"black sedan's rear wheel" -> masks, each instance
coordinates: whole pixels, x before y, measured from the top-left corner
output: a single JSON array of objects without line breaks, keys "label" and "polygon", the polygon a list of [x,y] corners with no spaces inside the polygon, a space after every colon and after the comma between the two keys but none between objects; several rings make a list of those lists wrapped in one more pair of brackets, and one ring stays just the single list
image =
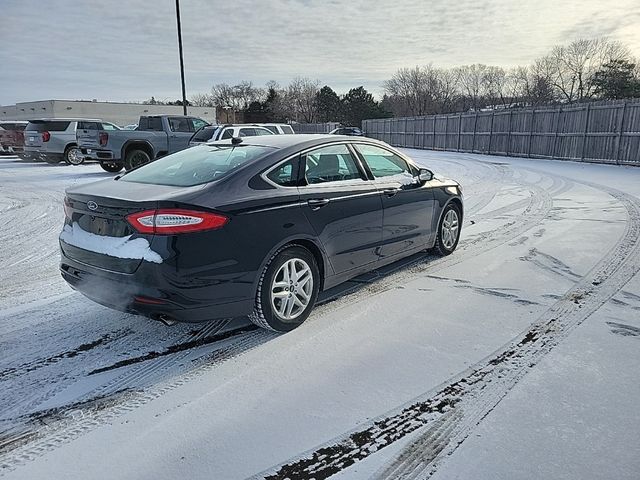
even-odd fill
[{"label": "black sedan's rear wheel", "polygon": [[122,165],[118,163],[108,162],[101,162],[100,165],[102,169],[108,172],[112,173],[116,173],[122,170],[123,166]]},{"label": "black sedan's rear wheel", "polygon": [[132,149],[127,152],[125,157],[124,164],[125,171],[129,171],[140,166],[150,162],[151,158],[148,153],[143,150],[137,149]]},{"label": "black sedan's rear wheel", "polygon": [[438,228],[436,241],[434,249],[439,255],[448,255],[452,253],[457,246],[460,237],[461,217],[460,210],[456,204],[451,203],[445,207],[440,220]]},{"label": "black sedan's rear wheel", "polygon": [[258,286],[254,311],[249,317],[252,322],[261,327],[279,332],[286,332],[292,330],[300,325],[308,318],[317,298],[320,282],[319,270],[314,256],[306,248],[295,246],[289,246],[281,249],[275,253],[264,268]]}]

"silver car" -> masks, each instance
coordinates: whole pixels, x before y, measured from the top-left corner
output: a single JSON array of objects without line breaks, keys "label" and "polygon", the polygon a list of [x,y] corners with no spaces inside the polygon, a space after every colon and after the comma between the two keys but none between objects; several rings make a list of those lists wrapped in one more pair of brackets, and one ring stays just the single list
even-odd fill
[{"label": "silver car", "polygon": [[42,160],[50,164],[57,164],[64,160],[68,164],[77,165],[84,162],[84,158],[77,146],[76,133],[77,128],[83,128],[84,124],[101,124],[103,130],[119,130],[119,126],[97,119],[62,118],[52,119],[46,119],[30,120],[24,132],[24,150],[22,157],[26,159]]}]

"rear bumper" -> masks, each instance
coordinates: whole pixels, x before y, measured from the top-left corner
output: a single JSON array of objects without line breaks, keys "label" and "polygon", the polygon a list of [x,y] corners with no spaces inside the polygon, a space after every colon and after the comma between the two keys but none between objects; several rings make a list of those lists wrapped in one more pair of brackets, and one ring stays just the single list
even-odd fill
[{"label": "rear bumper", "polygon": [[120,159],[114,158],[113,152],[109,150],[104,150],[89,148],[81,147],[80,149],[83,156],[85,160],[91,160],[101,162],[116,163],[120,163]]},{"label": "rear bumper", "polygon": [[163,270],[167,268],[161,264],[153,264],[145,262],[133,273],[116,272],[85,264],[70,258],[61,250],[60,272],[65,281],[73,288],[95,302],[116,310],[146,316],[157,320],[161,315],[180,322],[199,322],[213,319],[246,316],[252,312],[254,305],[254,298],[229,301],[225,299],[215,300],[216,292],[220,287],[214,281],[208,288],[211,300],[205,302],[193,296],[192,288],[182,288],[167,280]]}]

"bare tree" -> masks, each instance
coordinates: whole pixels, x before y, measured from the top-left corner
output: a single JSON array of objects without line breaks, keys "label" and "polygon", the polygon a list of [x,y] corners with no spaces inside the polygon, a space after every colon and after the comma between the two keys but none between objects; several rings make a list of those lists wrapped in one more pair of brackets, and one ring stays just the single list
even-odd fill
[{"label": "bare tree", "polygon": [[319,81],[310,79],[306,77],[296,77],[287,87],[284,94],[284,103],[287,107],[287,117],[296,121],[304,123],[311,123],[315,121],[316,115],[316,105],[315,101],[319,88]]},{"label": "bare tree", "polygon": [[466,65],[456,68],[458,75],[461,90],[468,100],[472,109],[477,110],[481,107],[481,102],[484,91],[484,76],[487,66],[482,64],[475,64],[471,65]]},{"label": "bare tree", "polygon": [[214,106],[214,102],[212,94],[202,93],[198,93],[191,96],[190,101],[191,105],[195,106],[210,107]]},{"label": "bare tree", "polygon": [[619,42],[601,38],[596,39],[579,39],[565,46],[559,45],[554,47],[549,55],[536,61],[536,65],[547,72],[554,88],[558,91],[561,98],[566,102],[571,103],[591,97],[594,93],[593,76],[602,65],[614,60],[626,60],[630,58],[629,50]]},{"label": "bare tree", "polygon": [[264,90],[253,86],[252,82],[248,81],[243,81],[238,84],[233,86],[223,83],[217,84],[212,87],[211,94],[212,100],[214,105],[222,107],[229,107],[235,111],[239,111],[247,108],[252,102],[261,100],[264,96]]}]

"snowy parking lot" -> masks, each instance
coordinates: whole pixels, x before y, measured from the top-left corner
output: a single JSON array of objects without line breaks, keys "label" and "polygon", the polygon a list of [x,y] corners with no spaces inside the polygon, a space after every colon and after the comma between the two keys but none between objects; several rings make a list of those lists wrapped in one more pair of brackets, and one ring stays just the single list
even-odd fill
[{"label": "snowy parking lot", "polygon": [[158,322],[109,310],[72,291],[59,275],[57,238],[62,226],[64,189],[70,185],[111,177],[97,165],[53,166],[0,156],[0,244],[3,253],[0,274],[0,474],[10,478],[71,478],[347,479],[422,478],[447,479],[596,478],[637,479],[640,474],[640,415],[637,408],[640,392],[640,172],[638,168],[416,150],[404,150],[419,163],[462,184],[466,209],[460,244],[452,256],[440,258],[425,252],[325,292],[305,325],[282,336],[252,327],[243,319],[166,327]]}]

